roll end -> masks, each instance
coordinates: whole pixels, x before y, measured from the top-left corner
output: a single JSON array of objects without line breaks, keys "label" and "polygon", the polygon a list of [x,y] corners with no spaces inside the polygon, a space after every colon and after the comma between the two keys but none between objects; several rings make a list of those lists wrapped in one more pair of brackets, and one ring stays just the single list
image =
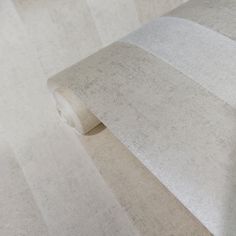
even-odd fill
[{"label": "roll end", "polygon": [[78,97],[73,94],[73,92],[68,89],[62,88],[57,88],[52,92],[55,100],[58,113],[62,121],[69,125],[70,127],[74,128],[77,133],[84,135],[86,134],[101,123],[99,119],[87,109],[87,107],[82,103]]}]

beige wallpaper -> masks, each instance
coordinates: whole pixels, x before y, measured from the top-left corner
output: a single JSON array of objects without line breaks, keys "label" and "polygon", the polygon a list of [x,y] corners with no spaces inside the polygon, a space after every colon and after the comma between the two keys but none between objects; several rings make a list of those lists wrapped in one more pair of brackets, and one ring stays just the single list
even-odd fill
[{"label": "beige wallpaper", "polygon": [[[5,140],[0,147],[5,155],[0,155],[1,168],[0,177],[0,191],[6,191],[5,185],[16,186],[4,195],[0,194],[0,208],[4,204],[4,209],[0,209],[0,235],[79,235],[109,235],[138,235],[135,228],[128,218],[126,213],[107,186],[93,163],[75,135],[60,122],[57,116],[54,104],[48,92],[46,84],[48,77],[58,72],[89,55],[138,27],[150,17],[150,18],[178,5],[181,1],[160,1],[160,10],[158,0],[153,8],[153,0],[86,0],[0,0],[0,73],[1,77],[0,96],[0,137]],[[17,209],[19,213],[17,216],[13,214],[12,206]],[[19,185],[12,185],[18,178],[22,181]],[[2,158],[7,155],[11,157],[8,163]],[[5,175],[11,169],[13,174]],[[23,190],[26,195],[21,195]],[[6,200],[11,196],[11,201]],[[27,207],[27,212],[23,207]]]},{"label": "beige wallpaper", "polygon": [[44,72],[48,76],[52,75],[81,59],[86,57],[102,47],[116,40],[139,27],[143,23],[172,9],[187,0],[94,0],[31,0],[12,0],[16,6],[16,10],[21,18],[26,29],[28,31],[29,37],[35,47]]}]

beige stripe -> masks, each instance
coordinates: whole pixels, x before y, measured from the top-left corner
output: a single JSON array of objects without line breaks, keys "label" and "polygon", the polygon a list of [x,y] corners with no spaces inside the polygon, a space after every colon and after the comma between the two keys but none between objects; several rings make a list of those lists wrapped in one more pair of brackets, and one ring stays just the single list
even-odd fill
[{"label": "beige stripe", "polygon": [[27,182],[10,146],[0,136],[0,235],[6,236],[21,235],[47,236],[49,235],[47,226],[44,220],[32,194]]}]

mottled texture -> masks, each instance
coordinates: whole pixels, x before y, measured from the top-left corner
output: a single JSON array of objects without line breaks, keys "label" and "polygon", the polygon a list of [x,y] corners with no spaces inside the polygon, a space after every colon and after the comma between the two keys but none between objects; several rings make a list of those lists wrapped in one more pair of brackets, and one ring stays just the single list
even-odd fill
[{"label": "mottled texture", "polygon": [[0,235],[5,236],[17,236],[15,235],[27,236],[31,235],[38,236],[49,236],[47,226],[40,212],[29,187],[27,182],[10,146],[1,136],[0,138],[0,172],[1,176],[0,181]]},{"label": "mottled texture", "polygon": [[104,46],[117,40],[141,26],[143,22],[139,15],[144,14],[147,21],[156,16],[163,14],[177,6],[185,0],[172,0],[165,1],[161,0],[160,4],[153,3],[153,0],[145,3],[146,7],[143,9],[143,2],[132,0],[41,0],[8,0],[14,3],[17,11],[23,22],[29,38],[37,50],[37,56],[41,64],[43,70],[46,76],[51,76],[60,71],[85,58],[100,49]]},{"label": "mottled texture", "polygon": [[[135,10],[129,8],[123,12],[125,2],[125,7],[135,7],[132,1],[100,1],[101,5],[94,1],[91,6],[84,0],[0,0],[0,73],[1,77],[0,96],[0,122],[3,128],[3,135],[12,148],[5,148],[5,144],[0,146],[1,159],[0,174],[1,183],[0,190],[0,217],[0,236],[41,235],[63,236],[67,235],[71,236],[138,235],[133,223],[126,211],[117,200],[116,196],[107,185],[96,167],[84,150],[82,145],[74,134],[67,129],[58,119],[55,107],[46,87],[46,82],[49,76],[60,71],[101,48],[104,39],[115,40],[120,37],[129,30],[135,30],[137,17]],[[108,20],[114,23],[104,25],[105,30],[98,31],[99,23]],[[162,231],[168,231],[168,227],[173,227],[166,217],[166,228]],[[159,8],[153,9],[150,4],[150,12],[160,14]],[[139,204],[134,205],[141,211]],[[171,9],[173,6],[175,1],[171,1]],[[112,15],[108,10],[112,6]],[[176,205],[174,200],[171,204]],[[161,217],[165,218],[164,212]],[[122,18],[117,20],[117,16]]]},{"label": "mottled texture", "polygon": [[161,236],[168,236],[172,235],[177,236],[202,236],[211,235],[205,227],[200,224],[192,215],[161,183],[149,170],[145,168],[139,160],[129,152],[127,148],[123,145],[112,135],[110,131],[102,126],[95,129],[86,136],[79,136],[79,137],[87,152],[94,162],[96,166],[106,182],[117,198],[122,207],[124,208],[135,226],[141,235],[148,236],[160,235]]},{"label": "mottled texture", "polygon": [[235,15],[236,9],[236,0],[193,0],[184,4],[178,8],[167,14],[168,15],[180,17],[188,19],[203,25],[220,33],[226,36],[235,40],[236,38],[236,13]]},{"label": "mottled texture", "polygon": [[[139,27],[140,23],[138,18],[135,4],[133,0],[87,0],[87,3],[90,9],[91,14],[93,18],[98,32],[100,36],[101,40],[104,46],[115,41],[113,40],[124,36],[128,33]],[[166,4],[167,9],[170,6]]]},{"label": "mottled texture", "polygon": [[146,23],[151,20],[175,8],[183,3],[187,1],[188,0],[134,0],[136,4],[137,8],[138,15],[141,22],[142,23]]},{"label": "mottled texture", "polygon": [[122,41],[137,45],[168,63],[179,71],[186,75],[220,98],[227,103],[236,108],[236,78],[236,42],[223,35],[216,32],[191,21],[174,17],[161,17],[122,39]]},{"label": "mottled texture", "polygon": [[29,38],[35,46],[37,51],[38,56],[43,69],[46,75],[49,76],[54,74],[60,70],[65,68],[87,56],[101,48],[101,41],[88,6],[86,0],[69,0],[65,1],[59,0],[52,1],[48,0],[41,0],[37,1],[31,0],[12,0],[15,4],[16,8],[26,27],[26,29],[29,33]]},{"label": "mottled texture", "polygon": [[[22,22],[10,0],[1,0],[0,5],[0,72],[1,76],[0,97],[0,124],[2,128],[2,135],[11,146],[15,160],[19,165],[18,173],[12,175],[8,170],[15,172],[15,168],[11,163],[11,156],[2,159],[0,170],[0,179],[5,181],[0,185],[0,192],[4,190],[4,194],[0,194],[0,207],[1,223],[8,224],[9,228],[1,227],[0,236],[10,236],[5,233],[16,236],[28,231],[27,236],[46,235],[44,224],[46,224],[50,236],[81,235],[85,236],[124,235],[136,236],[138,233],[126,213],[105,183],[103,179],[75,135],[67,130],[58,118],[54,104],[46,86],[46,77],[39,61],[37,51],[30,40]],[[15,196],[11,199],[7,197],[6,189]],[[27,185],[29,191],[18,195]],[[27,184],[20,183],[23,175]],[[15,180],[16,184],[8,186],[10,182]],[[44,221],[41,224],[39,211]],[[9,214],[2,215],[6,210]],[[13,186],[17,189],[9,189]],[[14,224],[14,229],[10,228]],[[19,178],[18,182],[14,179]]]},{"label": "mottled texture", "polygon": [[56,83],[61,86],[70,89],[85,102],[88,107],[135,155],[152,173],[156,175],[195,216],[216,235],[221,235],[226,232],[225,221],[227,221],[227,231],[230,236],[236,229],[233,223],[235,215],[235,207],[233,207],[226,217],[228,195],[231,190],[231,186],[235,184],[235,172],[231,172],[230,168],[234,165],[234,151],[236,139],[236,118],[235,110],[194,81],[161,60],[138,47],[121,43],[116,43],[55,76],[50,83]]}]

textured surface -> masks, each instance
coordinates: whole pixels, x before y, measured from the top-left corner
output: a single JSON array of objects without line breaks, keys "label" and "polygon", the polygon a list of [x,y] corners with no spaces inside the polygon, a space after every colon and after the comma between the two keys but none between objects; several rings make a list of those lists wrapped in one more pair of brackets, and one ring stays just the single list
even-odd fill
[{"label": "textured surface", "polygon": [[[211,235],[183,206],[174,196],[170,194],[168,190],[163,186],[155,176],[138,161],[136,157],[131,154],[124,145],[123,145],[112,135],[108,129],[104,129],[101,125],[94,130],[87,136],[81,136],[79,137],[85,148],[85,149],[94,162],[99,171],[108,185],[116,196],[121,205],[126,211],[132,221],[141,234],[141,235],[150,236],[156,235],[167,236],[173,235],[178,236],[188,235],[195,236],[200,236]],[[98,133],[95,135],[91,134]]]},{"label": "textured surface", "polygon": [[103,45],[106,45],[123,36],[132,31],[140,26],[140,23],[137,16],[136,7],[133,0],[118,0],[120,1],[114,0],[87,0],[88,5],[90,8],[91,13],[96,25],[96,27],[102,41]]},{"label": "textured surface", "polygon": [[97,50],[101,47],[101,41],[99,36],[89,8],[85,0],[78,1],[74,0],[65,1],[59,0],[54,1],[46,0],[35,1],[33,0],[14,0],[16,8],[26,27],[24,28],[29,32],[28,37],[34,44],[42,67],[46,75],[50,75],[54,74],[59,70],[68,66],[87,56]]},{"label": "textured surface", "polygon": [[[103,21],[102,16],[93,17],[88,1],[46,0],[0,0],[0,73],[1,77],[0,96],[0,123],[3,129],[1,136],[8,141],[1,142],[0,191],[0,235],[8,236],[31,235],[50,235],[55,236],[76,235],[83,236],[138,235],[135,225],[110,189],[74,134],[69,131],[62,125],[57,116],[55,107],[46,87],[48,76],[58,72],[94,52],[102,47],[102,39],[108,37],[102,30],[98,33],[96,21]],[[112,15],[112,21],[116,22],[116,15],[126,16],[126,21],[122,19],[116,24],[108,24],[106,30],[114,32],[113,37],[122,37],[126,30],[133,30],[131,26],[125,26],[123,22],[136,22],[137,15],[121,13],[123,10],[122,1],[116,1],[117,13]],[[96,9],[92,12],[98,12],[100,7],[102,14],[110,14],[109,11],[104,11],[104,6],[95,5]],[[167,219],[166,227],[172,227]],[[136,13],[131,8],[128,13]],[[129,2],[128,7],[134,5]],[[134,206],[139,207],[138,203]]]},{"label": "textured surface", "polygon": [[163,60],[190,78],[198,83],[221,99],[235,108],[236,108],[236,82],[235,78],[236,72],[236,42],[221,34],[188,20],[172,17],[161,17],[148,24],[144,27],[125,37],[122,41],[136,45],[142,48]]},{"label": "textured surface", "polygon": [[136,4],[137,8],[138,15],[141,22],[142,23],[146,23],[151,20],[157,17],[158,16],[162,15],[175,8],[183,3],[189,1],[187,0],[134,0]]},{"label": "textured surface", "polygon": [[[138,47],[121,43],[116,43],[55,76],[53,80],[63,87],[68,87],[85,102],[94,114],[143,162],[175,195],[189,209],[216,235],[221,235],[227,232],[230,236],[235,230],[235,224],[233,224],[235,213],[234,207],[228,212],[228,196],[235,193],[232,188],[235,184],[235,173],[230,169],[234,164],[234,151],[236,139],[235,135],[236,127],[235,122],[236,118],[234,109],[189,78],[166,63]],[[231,207],[235,202],[231,201]],[[227,228],[224,227],[227,221]]]},{"label": "textured surface", "polygon": [[[136,230],[115,197],[107,186],[89,157],[83,150],[82,146],[73,134],[64,129],[56,114],[54,105],[46,86],[47,79],[37,58],[37,52],[30,40],[22,22],[16,13],[14,6],[10,1],[5,0],[0,2],[0,33],[1,43],[0,64],[1,83],[0,90],[0,124],[2,124],[2,134],[11,146],[27,183],[36,205],[46,223],[49,234],[54,236],[77,235],[136,235]],[[30,220],[28,205],[20,201],[15,194],[15,208],[19,207]],[[33,225],[31,235],[39,235],[43,229]],[[11,207],[11,202],[4,199],[3,207]],[[21,221],[21,218],[16,216],[14,224]],[[5,215],[7,221],[11,222],[10,216]],[[20,235],[15,231],[13,235]],[[6,236],[2,231],[0,235]],[[3,168],[7,168],[4,164]]]},{"label": "textured surface", "polygon": [[227,36],[232,39],[236,39],[236,19],[235,15],[236,9],[236,4],[235,0],[214,0],[216,1],[208,0],[197,0],[193,1],[190,1],[178,8],[167,14],[170,15],[185,18],[193,21],[203,25],[209,28]]},{"label": "textured surface", "polygon": [[13,152],[10,147],[4,139],[0,136],[0,171],[1,175],[0,182],[0,231],[1,235],[11,236],[20,235],[25,236],[32,235],[39,236],[43,235],[47,236],[48,234],[47,227],[37,205],[34,200],[33,196],[22,171],[15,157]]},{"label": "textured surface", "polygon": [[163,14],[184,2],[184,0],[173,0],[168,2],[161,0],[155,1],[155,8],[153,8],[152,0],[146,1],[144,9],[140,1],[128,0],[57,0],[53,1],[49,0],[8,0],[14,3],[18,14],[21,18],[28,33],[28,37],[35,46],[38,58],[46,75],[50,76],[75,63],[93,53],[104,46],[124,36],[137,28],[144,22],[138,18],[144,11],[148,13],[145,18],[148,20],[155,16]]}]

